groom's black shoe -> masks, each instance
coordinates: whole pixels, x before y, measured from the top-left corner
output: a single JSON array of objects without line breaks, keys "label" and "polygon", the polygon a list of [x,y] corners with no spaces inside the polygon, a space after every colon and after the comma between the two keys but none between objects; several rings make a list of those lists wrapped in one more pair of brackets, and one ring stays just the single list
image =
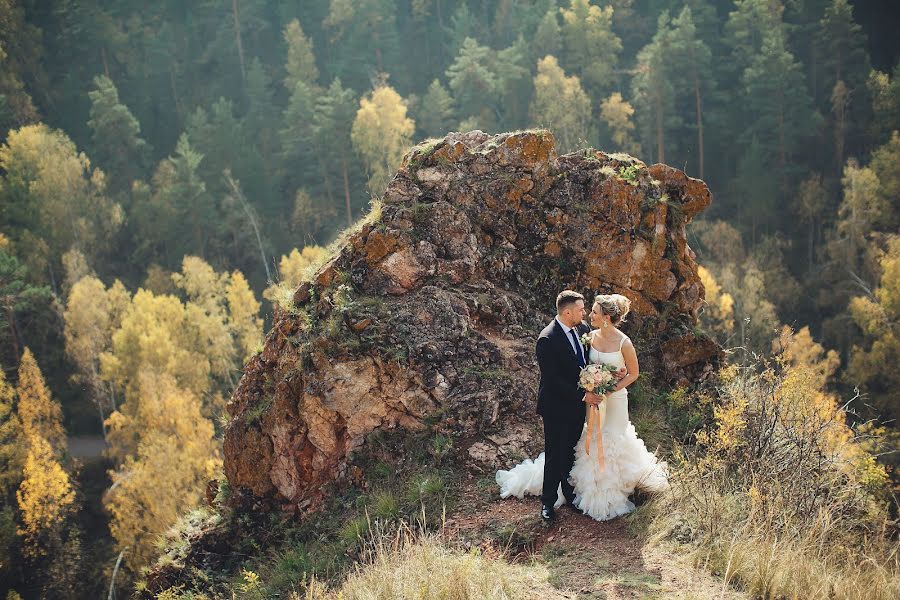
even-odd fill
[{"label": "groom's black shoe", "polygon": [[541,518],[544,522],[551,522],[555,515],[553,507],[550,505],[543,504],[541,510],[540,514]]}]

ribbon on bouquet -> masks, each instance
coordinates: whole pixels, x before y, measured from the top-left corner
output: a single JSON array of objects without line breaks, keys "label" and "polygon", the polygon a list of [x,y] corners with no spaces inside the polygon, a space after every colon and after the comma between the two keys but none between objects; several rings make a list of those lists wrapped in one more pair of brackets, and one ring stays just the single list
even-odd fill
[{"label": "ribbon on bouquet", "polygon": [[587,429],[585,443],[586,454],[591,455],[592,436],[595,425],[597,428],[597,433],[598,449],[597,454],[598,464],[601,472],[605,469],[602,433],[606,410],[605,401],[598,405],[587,405]]}]

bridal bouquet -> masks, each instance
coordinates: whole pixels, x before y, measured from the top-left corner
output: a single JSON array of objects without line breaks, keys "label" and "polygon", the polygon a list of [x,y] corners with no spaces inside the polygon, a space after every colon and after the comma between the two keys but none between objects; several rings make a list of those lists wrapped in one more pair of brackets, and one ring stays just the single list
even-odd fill
[{"label": "bridal bouquet", "polygon": [[591,364],[581,369],[579,381],[579,386],[586,391],[601,395],[611,392],[616,386],[617,380],[614,375],[618,370],[615,366],[606,364]]},{"label": "bridal bouquet", "polygon": [[[599,395],[603,395],[610,392],[615,388],[617,381],[615,374],[618,370],[615,366],[604,364],[590,364],[583,368],[580,373],[579,384],[582,389]],[[592,443],[595,428],[597,431],[596,435],[597,445],[596,454],[601,474],[605,468],[603,441],[603,425],[605,418],[606,407],[605,402],[595,406],[587,405],[587,426],[585,442],[585,450],[587,455],[591,455]]]}]

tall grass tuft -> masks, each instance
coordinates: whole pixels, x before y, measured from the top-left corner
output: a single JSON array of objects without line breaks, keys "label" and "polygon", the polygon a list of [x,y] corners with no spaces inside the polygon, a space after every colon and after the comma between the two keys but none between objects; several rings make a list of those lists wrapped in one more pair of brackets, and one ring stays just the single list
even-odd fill
[{"label": "tall grass tuft", "polygon": [[896,525],[889,522],[885,472],[864,449],[836,398],[825,393],[820,363],[781,359],[777,364],[743,368],[732,366],[722,372],[714,426],[698,435],[695,447],[678,449],[672,465],[671,492],[653,501],[644,511],[650,515],[650,531],[657,542],[665,540],[687,545],[696,561],[758,598],[886,600],[900,597],[900,557],[898,553]]},{"label": "tall grass tuft", "polygon": [[428,598],[450,598],[456,600],[511,600],[555,595],[547,580],[550,573],[543,566],[535,565],[528,566],[510,564],[501,557],[489,556],[475,550],[466,552],[452,549],[435,533],[417,533],[409,527],[402,527],[392,532],[380,531],[373,533],[366,545],[365,558],[348,577],[338,589],[331,590],[315,579],[306,584],[303,595],[295,594],[291,596],[292,600],[398,600]]}]

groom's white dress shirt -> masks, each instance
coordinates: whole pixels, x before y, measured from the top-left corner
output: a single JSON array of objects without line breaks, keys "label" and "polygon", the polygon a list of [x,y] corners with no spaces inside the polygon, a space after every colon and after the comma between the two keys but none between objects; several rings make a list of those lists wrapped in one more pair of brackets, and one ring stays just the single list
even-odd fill
[{"label": "groom's white dress shirt", "polygon": [[[578,349],[575,344],[575,342],[570,334],[570,332],[573,328],[567,326],[563,323],[562,323],[557,316],[555,319],[563,329],[566,337],[577,358],[581,356]],[[576,338],[579,337],[576,329]]]}]

